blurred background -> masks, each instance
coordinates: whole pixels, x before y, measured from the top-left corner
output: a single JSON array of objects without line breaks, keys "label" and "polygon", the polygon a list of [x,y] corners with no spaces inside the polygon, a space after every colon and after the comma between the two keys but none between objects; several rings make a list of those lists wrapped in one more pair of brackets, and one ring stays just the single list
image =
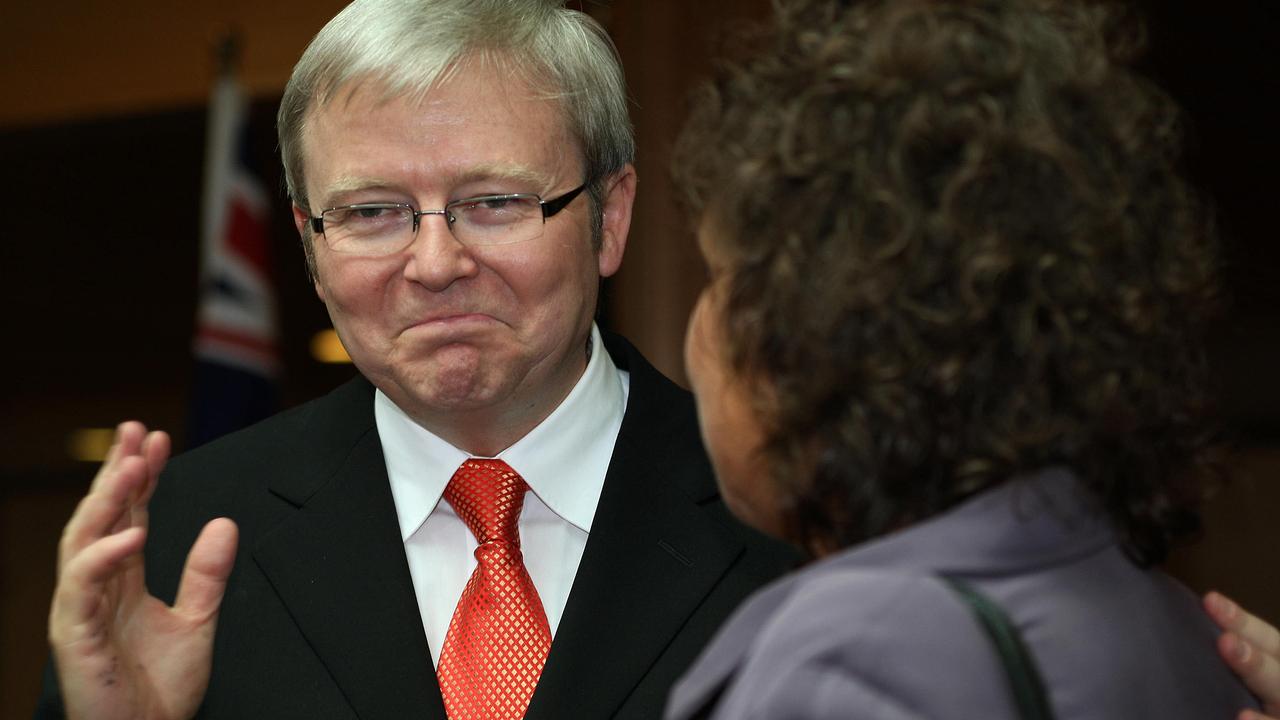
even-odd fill
[{"label": "blurred background", "polygon": [[[296,0],[169,3],[155,0],[4,2],[0,9],[0,246],[0,294],[7,370],[0,391],[0,718],[30,717],[46,652],[44,628],[60,529],[91,479],[111,426],[131,417],[171,432],[180,449],[210,429],[193,420],[203,399],[233,397],[235,382],[245,379],[264,410],[291,406],[338,386],[355,371],[329,343],[327,315],[309,286],[282,187],[273,125],[275,108],[290,69],[312,35],[345,3],[334,0]],[[1280,7],[1275,1],[1151,2],[1145,7],[1152,36],[1146,67],[1186,108],[1191,120],[1190,171],[1216,204],[1227,247],[1227,277],[1233,303],[1211,345],[1228,426],[1236,443],[1237,480],[1209,507],[1206,537],[1176,553],[1168,568],[1197,590],[1222,588],[1272,620],[1280,619],[1280,522],[1280,250],[1275,228],[1280,116],[1268,100],[1278,95],[1274,42]],[[768,17],[769,0],[572,0],[603,22],[616,40],[627,72],[639,145],[640,193],[623,272],[606,284],[601,323],[630,337],[665,372],[683,382],[680,350],[685,320],[706,275],[668,177],[670,150],[690,89],[708,71],[718,35],[727,24]],[[261,237],[266,247],[226,278],[200,271],[202,222],[210,101],[220,71],[219,48],[232,35],[238,42],[237,81],[247,97],[243,126],[222,169],[261,190],[210,196],[246,200],[219,227],[235,236],[231,246]],[[217,310],[246,286],[257,318],[243,323]],[[223,373],[196,359],[197,346],[204,360],[229,359],[235,370]],[[207,306],[197,312],[202,287]]]}]

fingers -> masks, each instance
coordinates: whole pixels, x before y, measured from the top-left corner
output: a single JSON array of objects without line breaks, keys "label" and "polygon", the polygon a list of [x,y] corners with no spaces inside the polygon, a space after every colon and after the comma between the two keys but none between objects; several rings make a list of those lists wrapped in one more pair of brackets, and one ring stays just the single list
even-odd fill
[{"label": "fingers", "polygon": [[129,528],[121,532],[107,536],[85,547],[67,562],[60,575],[51,610],[50,635],[56,644],[74,641],[79,631],[97,634],[91,626],[96,613],[105,596],[103,586],[118,573],[120,568],[128,559],[141,553],[145,539],[145,531],[140,528]]},{"label": "fingers", "polygon": [[106,459],[96,475],[89,492],[80,502],[64,528],[59,546],[58,561],[59,578],[51,611],[51,622],[59,618],[73,622],[86,622],[103,600],[114,601],[122,597],[131,597],[143,592],[142,561],[141,553],[146,531],[145,503],[151,492],[169,451],[169,438],[162,432],[148,433],[140,422],[125,422],[118,427]]},{"label": "fingers", "polygon": [[[142,458],[145,468],[144,482],[132,492],[129,511],[126,517],[120,517],[115,527],[117,531],[129,526],[147,528],[149,520],[148,504],[157,486],[160,474],[168,458],[170,447],[170,440],[167,434],[161,431],[154,431],[146,434],[138,450],[138,456]],[[140,556],[135,556],[126,564],[125,569],[129,576],[125,583],[125,587],[137,590],[145,586],[143,562]]]},{"label": "fingers", "polygon": [[144,433],[140,441],[121,445],[121,459],[127,456],[123,454],[130,451],[133,456],[142,459],[145,469],[144,483],[132,489],[130,513],[119,518],[113,530],[118,531],[131,525],[145,527],[148,521],[147,504],[154,492],[161,472],[168,458],[170,443],[169,436],[162,431],[145,432],[145,428],[139,423],[125,423],[121,427],[137,425]]},{"label": "fingers", "polygon": [[154,490],[160,471],[168,457],[170,442],[167,434],[160,432],[148,433],[141,423],[130,421],[121,424],[117,429],[112,445],[85,498],[80,502],[64,530],[59,550],[59,567],[87,545],[110,534],[118,532],[132,525],[146,527],[146,503]]},{"label": "fingers", "polygon": [[154,492],[160,474],[169,457],[171,442],[168,434],[162,431],[154,431],[147,434],[142,444],[140,451],[147,465],[148,481],[143,493],[137,499],[134,505],[145,506]]},{"label": "fingers", "polygon": [[1218,639],[1218,652],[1235,673],[1239,675],[1246,685],[1263,703],[1264,708],[1268,713],[1280,714],[1280,659],[1262,652],[1251,644],[1232,632],[1226,632]]},{"label": "fingers", "polygon": [[1273,657],[1280,658],[1280,631],[1269,623],[1248,612],[1222,594],[1210,591],[1205,597],[1204,604],[1207,611],[1223,630],[1234,632],[1247,642],[1262,652]]},{"label": "fingers", "polygon": [[[1280,715],[1280,633],[1270,624],[1251,614],[1221,594],[1212,591],[1204,599],[1205,610],[1226,632],[1218,639],[1218,650],[1223,659],[1263,703],[1264,710],[1272,715]],[[1262,720],[1263,716],[1253,713],[1251,720]],[[1246,716],[1242,713],[1241,720]]]},{"label": "fingers", "polygon": [[101,470],[92,490],[79,504],[64,529],[59,548],[59,563],[60,567],[71,561],[85,547],[117,530],[121,520],[131,508],[131,500],[146,481],[146,467],[140,457],[132,456],[119,457]]},{"label": "fingers", "polygon": [[178,591],[174,609],[187,617],[203,619],[216,614],[234,563],[238,537],[238,529],[234,522],[226,518],[218,518],[206,524],[189,553]]},{"label": "fingers", "polygon": [[146,429],[143,424],[135,421],[126,421],[117,426],[116,431],[101,468],[97,474],[90,489],[91,493],[96,490],[103,479],[106,471],[117,463],[121,458],[136,455],[146,434]]}]

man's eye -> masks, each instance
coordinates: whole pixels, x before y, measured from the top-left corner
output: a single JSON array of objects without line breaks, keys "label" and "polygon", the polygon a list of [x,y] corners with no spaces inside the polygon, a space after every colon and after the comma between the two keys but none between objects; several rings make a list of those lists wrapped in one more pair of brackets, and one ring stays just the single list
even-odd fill
[{"label": "man's eye", "polygon": [[333,226],[345,226],[355,228],[376,228],[396,225],[406,213],[404,208],[397,206],[375,205],[353,205],[332,210],[325,214],[325,222]]},{"label": "man's eye", "polygon": [[381,207],[361,207],[352,209],[352,217],[358,220],[372,220],[385,217],[395,213],[393,209]]},{"label": "man's eye", "polygon": [[469,223],[480,225],[498,225],[516,222],[529,216],[538,210],[537,201],[531,198],[517,197],[489,197],[463,202],[454,208],[454,214]]},{"label": "man's eye", "polygon": [[347,208],[346,222],[358,224],[364,226],[379,226],[395,224],[408,216],[408,211],[404,206],[368,204],[370,205],[357,205]]},{"label": "man's eye", "polygon": [[501,211],[510,209],[512,206],[519,203],[518,199],[506,198],[488,198],[472,204],[474,209],[489,211]]}]

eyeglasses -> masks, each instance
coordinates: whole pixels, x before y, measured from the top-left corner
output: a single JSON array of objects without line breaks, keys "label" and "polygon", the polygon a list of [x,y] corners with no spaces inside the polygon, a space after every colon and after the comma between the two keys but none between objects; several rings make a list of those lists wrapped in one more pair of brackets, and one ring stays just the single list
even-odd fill
[{"label": "eyeglasses", "polygon": [[546,220],[560,212],[586,188],[586,183],[558,197],[544,201],[539,195],[523,193],[478,196],[450,202],[441,210],[417,210],[407,203],[361,203],[324,209],[319,216],[309,216],[310,229],[324,237],[329,248],[336,252],[355,255],[378,256],[400,252],[412,244],[423,216],[442,215],[455,239],[466,246],[486,246],[516,243],[535,239],[541,235]]}]

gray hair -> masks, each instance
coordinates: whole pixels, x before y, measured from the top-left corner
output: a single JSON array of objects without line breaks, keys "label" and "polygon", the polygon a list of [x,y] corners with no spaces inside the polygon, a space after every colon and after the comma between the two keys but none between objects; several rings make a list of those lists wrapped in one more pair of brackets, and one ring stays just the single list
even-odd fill
[{"label": "gray hair", "polygon": [[[604,29],[587,14],[563,7],[563,0],[356,0],[340,12],[317,34],[299,60],[286,87],[277,116],[279,142],[289,195],[298,206],[308,207],[301,140],[309,113],[345,91],[366,83],[377,85],[388,99],[398,96],[420,99],[470,60],[499,63],[528,81],[531,86],[562,103],[571,134],[579,141],[584,155],[587,182],[593,208],[593,236],[598,240],[603,191],[602,181],[634,160],[634,141],[627,109],[625,82],[616,49]],[[304,238],[310,267],[311,247],[305,233]]]}]

